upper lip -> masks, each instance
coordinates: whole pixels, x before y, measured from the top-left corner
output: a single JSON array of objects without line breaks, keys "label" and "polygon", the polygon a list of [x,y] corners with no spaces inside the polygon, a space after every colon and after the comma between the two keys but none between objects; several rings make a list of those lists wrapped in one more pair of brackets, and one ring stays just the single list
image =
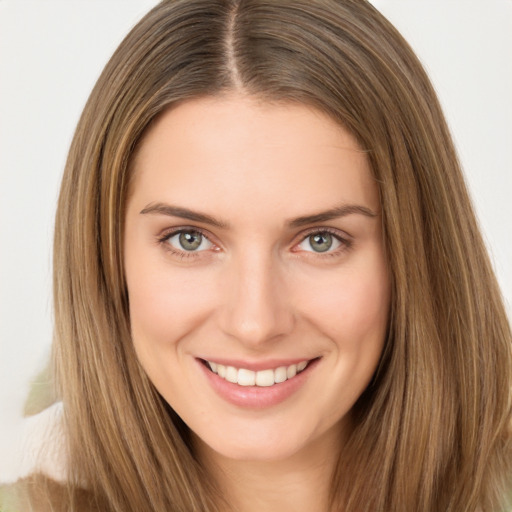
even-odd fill
[{"label": "upper lip", "polygon": [[201,357],[200,360],[212,362],[226,366],[231,366],[239,369],[241,368],[256,371],[279,368],[280,367],[286,367],[303,362],[304,361],[310,362],[311,360],[316,358],[305,357],[301,358],[271,359],[252,361],[237,359],[231,359],[215,357]]}]

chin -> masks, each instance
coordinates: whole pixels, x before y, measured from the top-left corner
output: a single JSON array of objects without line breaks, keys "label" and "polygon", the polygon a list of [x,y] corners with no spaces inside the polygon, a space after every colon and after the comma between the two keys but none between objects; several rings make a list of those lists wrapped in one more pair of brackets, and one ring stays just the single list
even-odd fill
[{"label": "chin", "polygon": [[339,424],[325,430],[321,429],[318,425],[309,425],[305,421],[301,426],[306,428],[298,430],[296,426],[300,426],[300,419],[292,425],[276,425],[270,426],[254,425],[254,429],[240,428],[235,431],[225,428],[224,434],[217,435],[210,429],[202,439],[194,433],[195,442],[201,451],[233,460],[242,461],[267,462],[277,462],[299,458],[303,456],[307,457],[311,450],[325,449],[325,446],[330,451],[339,445],[341,428]]}]

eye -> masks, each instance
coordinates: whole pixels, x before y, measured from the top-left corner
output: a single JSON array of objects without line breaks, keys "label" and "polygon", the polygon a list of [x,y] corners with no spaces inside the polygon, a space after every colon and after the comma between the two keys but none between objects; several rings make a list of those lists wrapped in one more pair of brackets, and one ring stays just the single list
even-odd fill
[{"label": "eye", "polygon": [[182,230],[166,236],[164,241],[174,249],[179,251],[190,252],[198,252],[210,249],[214,246],[200,231],[194,230]]},{"label": "eye", "polygon": [[327,231],[318,231],[313,233],[312,233],[303,240],[298,246],[302,250],[310,252],[323,253],[336,251],[338,249],[342,246],[343,242],[340,238]]}]

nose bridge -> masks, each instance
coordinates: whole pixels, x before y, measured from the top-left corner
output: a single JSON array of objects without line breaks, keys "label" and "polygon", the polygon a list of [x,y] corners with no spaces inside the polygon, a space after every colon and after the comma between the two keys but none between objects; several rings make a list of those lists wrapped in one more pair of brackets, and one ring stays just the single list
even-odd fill
[{"label": "nose bridge", "polygon": [[293,316],[279,260],[269,251],[246,248],[243,252],[234,257],[231,265],[226,270],[226,298],[221,315],[222,329],[228,334],[235,337],[241,342],[247,345],[257,346],[289,332],[293,325]]}]

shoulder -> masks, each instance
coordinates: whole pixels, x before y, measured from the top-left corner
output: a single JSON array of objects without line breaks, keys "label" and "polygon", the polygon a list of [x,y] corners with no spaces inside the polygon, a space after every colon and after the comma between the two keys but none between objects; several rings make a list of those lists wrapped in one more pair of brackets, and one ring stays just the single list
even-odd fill
[{"label": "shoulder", "polygon": [[35,512],[67,512],[72,509],[77,512],[91,512],[99,510],[111,510],[108,506],[99,501],[85,488],[71,485],[67,479],[68,469],[67,445],[65,436],[63,404],[59,402],[36,415],[24,418],[17,446],[15,460],[11,465],[7,474],[2,474],[0,484],[0,512],[16,512],[28,510]]},{"label": "shoulder", "polygon": [[22,422],[20,434],[18,439],[15,459],[6,476],[7,484],[27,477],[32,474],[42,474],[58,482],[65,482],[67,472],[67,463],[65,433],[63,423],[63,403],[57,402],[40,413],[26,418]]}]

